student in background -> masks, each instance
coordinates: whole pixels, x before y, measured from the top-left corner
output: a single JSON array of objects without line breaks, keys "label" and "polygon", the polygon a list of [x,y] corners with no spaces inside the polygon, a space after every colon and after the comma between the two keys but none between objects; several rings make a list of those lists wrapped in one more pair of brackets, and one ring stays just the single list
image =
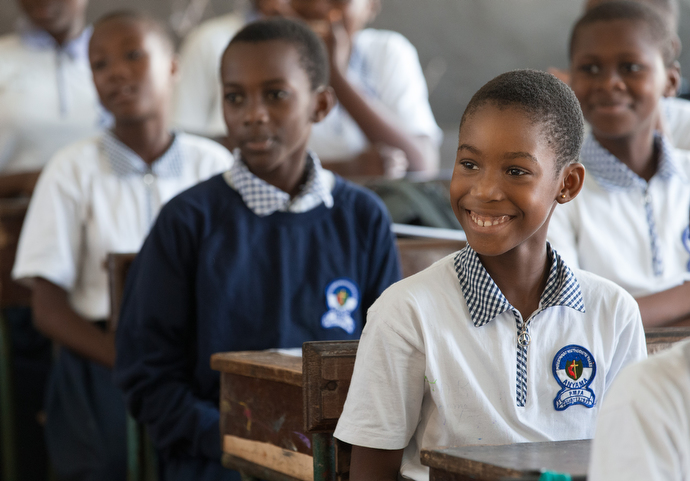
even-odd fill
[{"label": "student in background", "polygon": [[400,177],[408,170],[429,176],[438,172],[441,132],[435,121],[429,104],[427,87],[415,48],[405,37],[395,32],[364,27],[374,19],[380,8],[380,0],[291,0],[291,6],[296,14],[307,21],[325,40],[329,53],[331,84],[339,102],[323,122],[314,127],[309,145],[323,160],[325,167],[343,175],[353,176],[372,175],[384,175],[388,177]]},{"label": "student in background", "polygon": [[[690,103],[684,98],[675,97],[679,94],[687,94],[687,87],[685,79],[681,79],[677,92],[673,92],[661,98],[657,115],[657,129],[665,134],[675,147],[684,150],[690,150]],[[645,4],[655,9],[659,14],[670,32],[675,33],[674,44],[677,50],[676,57],[681,53],[681,42],[678,36],[679,4],[677,0],[632,0],[640,3]],[[566,83],[570,83],[570,72],[552,68],[548,70]],[[585,5],[585,13],[596,6],[614,0],[588,0]]]},{"label": "student in background", "polygon": [[288,13],[288,0],[252,0],[252,8],[248,12],[236,11],[211,19],[197,26],[187,34],[180,48],[179,73],[173,101],[173,122],[176,127],[197,134],[219,139],[226,136],[226,127],[223,119],[222,106],[222,90],[220,80],[220,67],[221,57],[230,40],[247,22],[263,16],[271,16]]},{"label": "student in background", "polygon": [[130,270],[121,313],[117,342],[116,382],[125,392],[130,412],[146,426],[161,456],[166,481],[239,479],[239,474],[222,468],[219,428],[219,373],[210,370],[209,357],[216,352],[300,347],[304,341],[358,339],[369,307],[385,288],[400,278],[398,256],[386,210],[373,194],[322,169],[317,156],[306,149],[312,125],[326,116],[334,101],[328,82],[327,54],[321,40],[303,23],[277,18],[249,24],[235,36],[224,53],[221,70],[228,139],[239,154],[231,170],[181,194],[165,206]]},{"label": "student in background", "polygon": [[591,451],[588,479],[592,481],[687,481],[690,471],[690,341],[686,340],[668,350],[639,363],[626,367],[614,383],[602,407]]},{"label": "student in background", "polygon": [[135,13],[123,12],[108,15],[97,22],[90,42],[89,57],[95,85],[102,103],[115,117],[114,129],[61,149],[43,170],[33,195],[20,238],[13,277],[28,284],[33,290],[33,309],[36,327],[61,347],[48,385],[46,435],[50,457],[58,479],[83,480],[125,480],[126,466],[124,398],[112,382],[112,369],[115,358],[114,334],[106,330],[104,320],[109,316],[109,296],[104,262],[108,252],[136,252],[140,247],[162,204],[181,191],[231,166],[231,156],[227,150],[210,140],[170,131],[167,125],[176,66],[172,41],[163,26],[153,20]]},{"label": "student in background", "polygon": [[596,273],[617,283],[630,292],[638,302],[644,323],[648,326],[667,324],[690,318],[690,153],[672,148],[668,139],[655,130],[657,106],[661,97],[675,91],[679,78],[672,33],[653,9],[643,4],[630,2],[607,2],[588,11],[574,26],[570,42],[571,86],[580,101],[585,118],[591,126],[591,132],[583,145],[581,160],[588,172],[583,191],[577,199],[554,213],[548,237],[556,250],[572,265]]},{"label": "student in background", "polygon": [[576,98],[566,85],[545,72],[521,70],[497,76],[473,96],[461,120],[458,151],[450,187],[451,205],[467,236],[467,247],[387,289],[370,309],[357,354],[353,376],[344,409],[334,436],[352,445],[351,479],[364,480],[428,479],[428,469],[420,464],[420,449],[434,446],[514,443],[591,438],[601,403],[612,381],[623,366],[647,356],[640,314],[632,297],[613,283],[585,271],[572,271],[545,239],[551,214],[575,198],[583,185],[584,169],[577,161],[583,136],[583,118]]},{"label": "student in background", "polygon": [[84,25],[87,0],[19,0],[23,15],[18,24],[18,32],[0,37],[0,172],[7,177],[0,178],[0,197],[31,193],[38,172],[60,147],[79,139],[96,133],[103,118],[89,69],[87,51],[91,28]]}]

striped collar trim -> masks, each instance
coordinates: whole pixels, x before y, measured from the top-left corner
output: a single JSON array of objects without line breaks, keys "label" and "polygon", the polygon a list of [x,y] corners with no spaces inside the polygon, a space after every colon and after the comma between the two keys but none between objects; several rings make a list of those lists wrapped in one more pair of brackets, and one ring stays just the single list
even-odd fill
[{"label": "striped collar trim", "polygon": [[[457,253],[454,260],[454,267],[473,322],[476,327],[481,327],[508,310],[517,312],[500,290],[482,264],[477,254],[469,245]],[[585,307],[580,286],[575,276],[555,250],[551,249],[549,244],[548,250],[551,254],[551,265],[545,289],[541,296],[538,313],[550,307],[559,306],[568,307],[580,312],[585,313]]]},{"label": "striped collar trim", "polygon": [[[608,190],[625,190],[638,187],[643,188],[647,187],[647,182],[636,174],[627,166],[599,144],[591,133],[584,142],[581,152],[581,161],[585,165],[587,172],[593,176],[601,186]],[[660,149],[659,167],[655,176],[667,181],[674,177],[678,177],[684,182],[688,182],[687,177],[679,165],[670,142],[663,136],[656,134],[654,142]]]},{"label": "striped collar trim", "polygon": [[118,139],[110,130],[104,132],[101,138],[101,148],[105,154],[114,173],[119,176],[124,177],[131,175],[143,175],[147,173],[151,173],[160,178],[176,178],[181,176],[183,171],[183,159],[182,150],[178,136],[173,132],[173,140],[170,146],[165,153],[149,165],[132,150]]}]

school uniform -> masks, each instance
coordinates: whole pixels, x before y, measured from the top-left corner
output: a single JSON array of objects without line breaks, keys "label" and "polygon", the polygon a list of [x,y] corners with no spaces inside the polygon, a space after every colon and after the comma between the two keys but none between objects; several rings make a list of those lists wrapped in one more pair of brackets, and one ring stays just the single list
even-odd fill
[{"label": "school uniform", "polygon": [[588,478],[593,481],[627,481],[644,480],[685,481],[690,479],[690,341],[684,341],[670,349],[625,369],[613,385],[602,407],[592,448]]},{"label": "school uniform", "polygon": [[[30,285],[33,278],[41,277],[66,290],[71,307],[78,315],[103,327],[103,322],[109,315],[109,298],[105,260],[108,252],[137,252],[161,206],[177,193],[229,167],[232,159],[228,151],[212,141],[184,134],[176,134],[169,149],[150,166],[109,132],[74,144],[59,151],[42,172],[33,195],[21,233],[12,277]],[[122,394],[112,383],[110,370],[63,347],[51,373],[46,403],[46,438],[52,463],[58,478],[78,479],[123,480],[126,467],[125,444],[125,409]]]},{"label": "school uniform", "polygon": [[59,46],[48,33],[24,22],[17,33],[0,37],[0,172],[13,173],[40,170],[58,149],[79,139],[93,135],[107,122],[107,116],[101,108],[92,79],[88,56],[88,44],[92,29],[87,27],[78,37]]},{"label": "school uniform", "polygon": [[367,309],[387,286],[401,278],[398,257],[387,212],[376,196],[322,169],[316,157],[309,155],[307,180],[301,193],[294,198],[253,175],[242,162],[236,162],[228,173],[212,178],[176,197],[164,208],[131,269],[122,308],[117,343],[118,352],[115,379],[126,395],[129,409],[138,420],[148,425],[150,435],[161,453],[167,481],[195,479],[239,479],[238,474],[222,468],[219,429],[219,373],[211,370],[208,359],[216,352],[300,347],[304,341],[358,339]]},{"label": "school uniform", "polygon": [[[429,104],[427,87],[416,49],[404,36],[397,32],[368,28],[358,32],[353,36],[351,54],[346,74],[348,80],[367,98],[372,102],[380,105],[395,118],[398,125],[411,135],[429,137],[436,146],[441,145],[442,133],[435,120]],[[309,146],[314,151],[325,161],[352,159],[368,148],[369,142],[365,134],[342,106],[338,102],[325,119],[313,126]]]},{"label": "school uniform", "polygon": [[[571,271],[555,251],[550,250],[551,266],[539,309],[527,320],[509,303],[484,268],[474,250],[469,245],[418,274],[401,281],[385,291],[369,311],[360,343],[348,396],[334,436],[348,443],[371,448],[404,450],[400,474],[415,480],[429,479],[428,469],[420,464],[420,449],[436,446],[550,441],[591,438],[602,400],[614,378],[623,366],[646,357],[645,340],[639,310],[631,296],[614,284],[585,271]],[[519,341],[526,334],[532,339],[527,346]]]},{"label": "school uniform", "polygon": [[690,279],[690,153],[673,148],[665,138],[656,137],[655,141],[660,152],[658,171],[648,182],[638,176],[605,149],[590,135],[583,144],[581,158],[587,173],[582,191],[574,200],[555,209],[550,223],[548,237],[553,246],[569,265],[589,271],[616,282],[635,297],[656,293],[677,286]]},{"label": "school uniform", "polygon": [[220,68],[222,55],[233,36],[249,21],[256,18],[256,14],[249,15],[233,12],[206,21],[189,32],[180,48],[178,79],[173,100],[173,123],[177,128],[211,137],[226,136],[227,130],[223,116],[222,105],[223,97],[220,76]]}]

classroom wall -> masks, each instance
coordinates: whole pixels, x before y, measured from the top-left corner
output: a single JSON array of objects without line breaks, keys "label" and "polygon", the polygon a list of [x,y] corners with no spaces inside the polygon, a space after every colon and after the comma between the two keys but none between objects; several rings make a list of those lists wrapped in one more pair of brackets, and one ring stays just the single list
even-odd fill
[{"label": "classroom wall", "polygon": [[[374,22],[375,27],[396,30],[408,37],[417,48],[430,88],[430,102],[438,123],[446,132],[442,153],[442,166],[449,168],[453,163],[459,117],[472,94],[488,80],[504,71],[517,68],[530,68],[545,69],[550,66],[567,67],[566,51],[570,27],[581,11],[583,0],[383,0],[383,10]],[[168,20],[177,32],[183,32],[198,20],[227,12],[244,4],[247,0],[90,0],[88,15],[89,21],[113,9],[140,8]],[[687,46],[680,59],[690,77],[690,0],[681,0],[680,37]],[[17,0],[1,0],[0,5],[0,34],[11,32],[18,14]]]}]

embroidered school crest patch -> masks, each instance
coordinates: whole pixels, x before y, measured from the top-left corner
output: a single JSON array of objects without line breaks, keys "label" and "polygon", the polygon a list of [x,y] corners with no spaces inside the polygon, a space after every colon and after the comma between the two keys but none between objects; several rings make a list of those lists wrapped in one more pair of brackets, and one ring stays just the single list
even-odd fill
[{"label": "embroidered school crest patch", "polygon": [[594,407],[596,400],[594,392],[588,387],[596,376],[596,363],[591,353],[583,347],[576,345],[568,345],[559,350],[554,358],[552,368],[555,379],[562,388],[554,400],[554,406],[557,411],[562,411],[573,405],[582,405],[589,408]]},{"label": "embroidered school crest patch", "polygon": [[329,310],[321,317],[321,323],[324,328],[331,328],[338,327],[344,330],[349,334],[353,334],[355,329],[355,321],[350,314],[359,306],[359,293],[355,283],[345,278],[340,278],[330,283],[326,289],[326,303]]}]

